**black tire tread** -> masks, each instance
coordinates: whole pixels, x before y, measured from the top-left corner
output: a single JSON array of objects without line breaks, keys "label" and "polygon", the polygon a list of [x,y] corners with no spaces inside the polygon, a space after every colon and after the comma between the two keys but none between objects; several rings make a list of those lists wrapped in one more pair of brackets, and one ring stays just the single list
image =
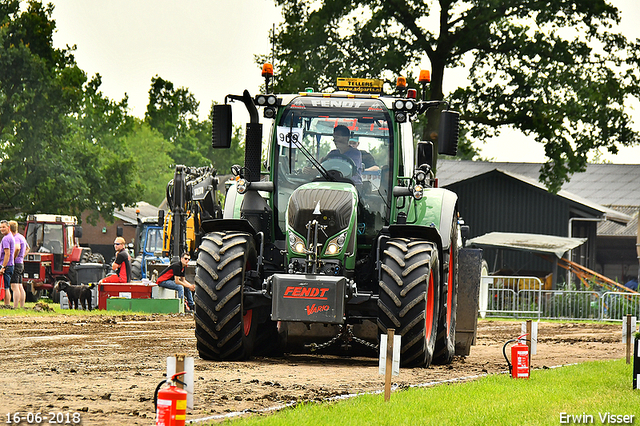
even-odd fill
[{"label": "black tire tread", "polygon": [[[378,303],[378,326],[381,333],[386,333],[388,328],[396,328],[402,337],[401,364],[406,367],[421,366],[428,366],[431,362],[435,340],[436,329],[434,323],[430,341],[425,342],[426,300],[430,270],[437,274],[438,257],[436,245],[426,241],[401,238],[393,238],[387,242],[381,265],[380,296]],[[434,296],[437,303],[437,286],[434,286]],[[436,304],[433,309],[438,309]]]},{"label": "black tire tread", "polygon": [[196,286],[195,299],[196,306],[195,319],[197,347],[202,359],[225,360],[242,360],[251,356],[255,337],[254,325],[249,336],[244,336],[243,319],[243,290],[247,263],[255,262],[256,251],[253,239],[249,234],[234,232],[213,232],[203,237],[197,261],[195,282]]}]

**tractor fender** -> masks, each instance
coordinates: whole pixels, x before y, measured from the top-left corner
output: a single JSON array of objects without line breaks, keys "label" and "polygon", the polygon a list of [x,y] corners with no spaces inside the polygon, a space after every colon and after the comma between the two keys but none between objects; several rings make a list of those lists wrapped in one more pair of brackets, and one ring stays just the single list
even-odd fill
[{"label": "tractor fender", "polygon": [[246,233],[252,235],[255,240],[258,233],[249,221],[245,219],[209,219],[207,220],[203,220],[201,224],[201,229],[206,233],[224,231],[234,231]]},{"label": "tractor fender", "polygon": [[227,219],[238,218],[240,217],[240,208],[242,204],[244,198],[244,194],[238,194],[237,189],[237,182],[234,181],[228,188],[226,193],[224,206],[223,213],[223,218]]},{"label": "tractor fender", "polygon": [[[435,243],[437,247],[439,258],[443,259],[443,239],[441,234],[436,227],[408,224],[394,224],[387,227],[383,228],[382,235],[386,235],[391,238],[406,238],[419,239],[430,242]],[[380,244],[379,247],[380,253],[385,249],[384,244]],[[443,263],[440,261],[440,274],[443,274]]]},{"label": "tractor fender", "polygon": [[449,250],[451,242],[451,230],[453,225],[453,221],[457,219],[456,210],[458,197],[454,192],[440,188],[430,188],[424,191],[424,197],[420,200],[415,200],[415,215],[412,219],[411,224],[415,226],[427,228],[438,228],[441,239],[442,250]]},{"label": "tractor fender", "polygon": [[447,190],[442,190],[442,203],[440,228],[440,233],[443,239],[443,249],[448,250],[451,244],[451,235],[450,231],[454,224],[453,222],[458,220],[457,213],[457,205],[458,197],[454,192]]}]

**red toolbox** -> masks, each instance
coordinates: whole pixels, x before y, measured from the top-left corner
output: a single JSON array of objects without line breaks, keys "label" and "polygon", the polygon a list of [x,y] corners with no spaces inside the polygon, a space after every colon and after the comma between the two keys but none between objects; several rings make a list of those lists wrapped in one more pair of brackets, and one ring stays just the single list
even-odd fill
[{"label": "red toolbox", "polygon": [[113,297],[135,299],[150,299],[152,296],[152,288],[156,285],[154,284],[141,283],[107,283],[99,285],[98,304],[98,309],[106,310],[107,306],[107,299]]}]

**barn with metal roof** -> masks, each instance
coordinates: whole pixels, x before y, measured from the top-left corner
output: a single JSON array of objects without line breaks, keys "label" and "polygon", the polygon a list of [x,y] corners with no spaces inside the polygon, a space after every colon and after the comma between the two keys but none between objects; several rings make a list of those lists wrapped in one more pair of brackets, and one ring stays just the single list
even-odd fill
[{"label": "barn with metal roof", "polygon": [[[588,242],[573,251],[573,260],[622,283],[627,277],[638,276],[638,254],[636,250],[638,227],[638,211],[640,207],[640,165],[588,164],[586,172],[574,174],[556,195],[548,192],[538,180],[541,163],[516,163],[439,160],[437,167],[438,186],[450,189],[459,194],[459,208],[462,216],[470,226],[472,237],[492,232],[524,232],[569,237],[588,237]],[[487,260],[495,263],[496,268],[540,270],[551,266],[540,260],[517,253],[500,254],[500,262],[495,262],[499,255],[488,249]]]}]

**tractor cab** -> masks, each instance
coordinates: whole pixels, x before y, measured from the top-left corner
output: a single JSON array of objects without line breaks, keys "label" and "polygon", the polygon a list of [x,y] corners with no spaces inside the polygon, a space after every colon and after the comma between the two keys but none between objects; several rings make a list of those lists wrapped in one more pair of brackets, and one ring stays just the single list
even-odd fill
[{"label": "tractor cab", "polygon": [[[286,229],[286,212],[293,194],[299,188],[311,182],[332,182],[336,185],[347,185],[355,189],[357,210],[360,214],[356,223],[359,242],[369,244],[383,226],[389,223],[391,190],[393,183],[389,178],[394,162],[394,146],[397,142],[390,121],[388,110],[380,99],[374,98],[340,99],[315,96],[300,96],[289,103],[274,127],[277,143],[272,145],[271,161],[274,184],[278,189],[273,201],[275,211],[277,215],[278,231],[284,233]],[[333,137],[337,128],[347,133],[348,146],[338,139],[345,136]],[[320,209],[329,207],[320,205]]]},{"label": "tractor cab", "polygon": [[27,243],[31,249],[24,259],[24,283],[30,286],[29,290],[33,293],[42,290],[52,290],[56,281],[60,279],[68,280],[70,265],[88,259],[91,253],[90,248],[81,248],[78,241],[82,234],[82,228],[77,225],[77,218],[73,216],[46,214],[28,215],[24,233]]}]

